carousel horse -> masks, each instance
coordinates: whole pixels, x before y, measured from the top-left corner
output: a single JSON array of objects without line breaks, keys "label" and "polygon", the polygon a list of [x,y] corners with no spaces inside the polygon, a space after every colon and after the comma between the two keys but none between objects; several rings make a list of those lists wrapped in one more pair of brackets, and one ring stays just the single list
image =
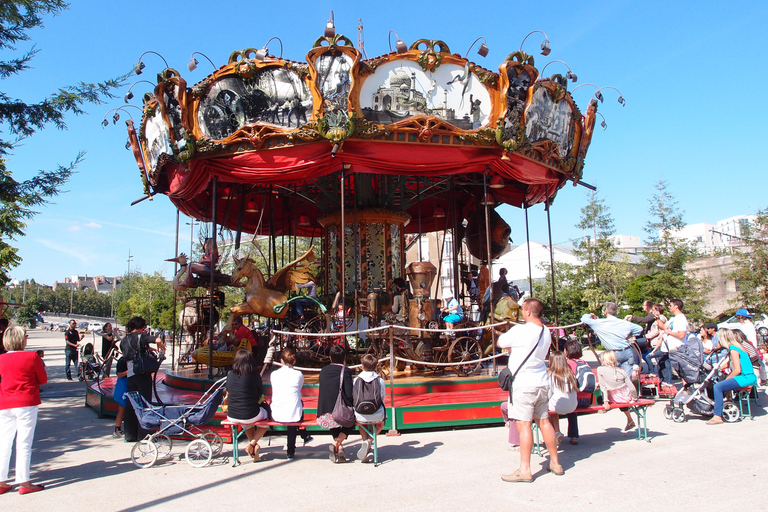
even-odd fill
[{"label": "carousel horse", "polygon": [[[175,258],[164,260],[171,262],[177,262],[181,267],[172,280],[172,287],[176,290],[181,292],[186,291],[191,288],[202,287],[206,287],[210,286],[210,272],[202,272],[195,275],[194,282],[191,286],[185,284],[186,275],[189,271],[190,267],[186,255],[182,253]],[[214,284],[225,286],[238,286],[233,284],[230,276],[214,270]]]},{"label": "carousel horse", "polygon": [[[256,315],[269,318],[284,319],[288,311],[286,291],[297,291],[297,284],[304,284],[315,279],[311,271],[311,266],[316,258],[312,247],[305,254],[279,270],[267,281],[250,257],[234,258],[235,266],[232,275],[232,281],[233,285],[245,287],[246,299],[244,303],[230,308],[231,316],[221,333],[231,332],[234,319],[244,315]],[[244,285],[238,284],[243,279],[247,279]]]}]

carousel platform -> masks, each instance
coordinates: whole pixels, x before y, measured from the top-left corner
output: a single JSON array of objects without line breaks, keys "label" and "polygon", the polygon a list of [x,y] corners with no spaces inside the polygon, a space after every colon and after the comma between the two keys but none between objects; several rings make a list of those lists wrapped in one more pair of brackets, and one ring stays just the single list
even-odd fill
[{"label": "carousel platform", "polygon": [[[506,393],[499,389],[496,377],[492,375],[490,370],[483,369],[480,374],[464,377],[453,375],[449,372],[445,374],[396,372],[394,383],[394,426],[390,408],[385,428],[387,430],[395,428],[399,431],[474,426],[497,426],[503,423],[499,406],[506,398]],[[191,368],[177,371],[159,372],[157,378],[157,394],[164,404],[193,404],[217,379],[209,380],[205,371],[197,372]],[[112,397],[116,378],[110,378],[89,385],[86,390],[86,405],[91,407],[101,416],[116,416],[117,406]],[[302,391],[305,419],[312,420],[316,414],[318,388],[317,373],[305,373],[305,383]],[[216,431],[227,441],[229,437],[220,423],[227,415],[220,410],[208,426]],[[388,408],[392,407],[390,384],[386,382],[387,395],[384,403]],[[268,397],[271,393],[268,373],[264,375],[265,393]]]}]

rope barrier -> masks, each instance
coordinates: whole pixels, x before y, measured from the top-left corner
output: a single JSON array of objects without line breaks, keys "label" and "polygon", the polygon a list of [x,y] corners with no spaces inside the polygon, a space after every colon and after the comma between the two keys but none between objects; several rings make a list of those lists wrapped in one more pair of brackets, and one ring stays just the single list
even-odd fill
[{"label": "rope barrier", "polygon": [[484,361],[491,360],[504,356],[509,355],[505,353],[501,353],[492,356],[488,356],[484,358],[464,362],[450,363],[442,363],[432,362],[416,361],[395,356],[395,359],[399,361],[426,366],[431,366],[446,367],[450,366],[473,365],[484,362]]},{"label": "rope barrier", "polygon": [[273,329],[271,332],[276,334],[298,336],[317,337],[334,337],[352,335],[362,334],[381,331],[389,329],[390,326],[382,326],[364,330],[325,333],[307,333],[299,331],[284,331]]},{"label": "rope barrier", "polygon": [[[294,366],[293,368],[297,370],[311,372],[320,372],[323,368],[308,368],[304,367]],[[390,358],[388,356],[377,360],[377,363],[381,363],[385,361],[389,361]],[[362,368],[362,364],[351,366],[346,366],[351,369],[355,369]],[[279,366],[286,366],[281,363],[277,362],[272,362],[272,364]]]},{"label": "rope barrier", "polygon": [[499,326],[506,326],[510,324],[514,324],[514,322],[508,321],[493,324],[473,327],[461,328],[454,329],[450,331],[443,329],[433,329],[419,328],[407,326],[394,325],[390,327],[397,329],[407,330],[419,332],[463,332],[480,330],[493,328]]}]

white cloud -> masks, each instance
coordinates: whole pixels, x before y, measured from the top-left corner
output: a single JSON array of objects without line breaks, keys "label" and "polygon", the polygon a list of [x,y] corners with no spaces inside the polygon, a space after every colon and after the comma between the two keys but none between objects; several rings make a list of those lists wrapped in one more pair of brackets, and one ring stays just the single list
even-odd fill
[{"label": "white cloud", "polygon": [[85,263],[90,263],[94,259],[94,255],[93,255],[80,249],[73,249],[69,247],[64,247],[45,239],[36,239],[36,241],[50,249],[73,257]]},{"label": "white cloud", "polygon": [[69,227],[68,230],[69,231],[75,232],[76,231],[80,231],[83,229],[79,226],[77,225],[73,225]]},{"label": "white cloud", "polygon": [[85,227],[92,228],[100,228],[104,227],[100,224],[93,221],[91,221],[89,222],[84,224]]}]

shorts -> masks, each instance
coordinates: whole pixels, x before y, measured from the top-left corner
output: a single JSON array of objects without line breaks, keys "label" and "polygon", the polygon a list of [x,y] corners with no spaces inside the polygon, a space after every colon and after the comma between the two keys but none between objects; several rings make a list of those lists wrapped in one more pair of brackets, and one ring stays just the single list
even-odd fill
[{"label": "shorts", "polygon": [[462,320],[463,317],[455,314],[449,314],[444,317],[443,320],[447,323],[455,324]]},{"label": "shorts", "polygon": [[238,424],[250,425],[256,422],[267,420],[269,418],[269,414],[268,410],[261,406],[259,413],[255,417],[248,419],[240,419],[234,418],[227,416],[227,420],[233,423]]},{"label": "shorts", "polygon": [[123,396],[127,391],[127,377],[123,377],[121,378],[117,378],[116,381],[113,394],[113,398],[119,407],[125,407],[127,399]]},{"label": "shorts", "polygon": [[528,388],[524,387],[513,387],[513,402],[509,407],[508,414],[509,418],[520,421],[529,422],[538,419],[543,419],[548,418],[548,389],[545,387]]}]

